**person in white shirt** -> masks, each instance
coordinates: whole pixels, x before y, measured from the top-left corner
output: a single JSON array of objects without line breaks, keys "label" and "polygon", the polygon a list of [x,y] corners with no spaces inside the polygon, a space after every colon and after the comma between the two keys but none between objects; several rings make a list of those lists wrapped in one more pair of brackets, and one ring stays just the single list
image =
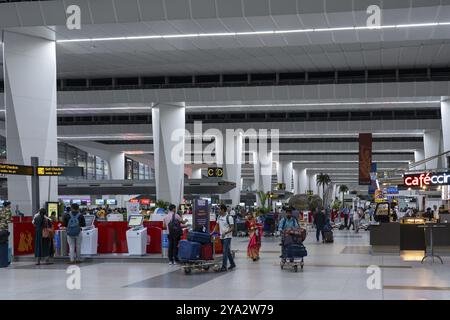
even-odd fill
[{"label": "person in white shirt", "polygon": [[[223,203],[220,207],[219,215],[216,222],[217,222],[213,232],[219,231],[222,244],[223,248],[223,259],[222,268],[219,270],[222,272],[233,269],[236,267],[231,251],[231,245],[232,235],[234,228],[234,222],[232,217],[227,214],[227,208]],[[230,268],[227,268],[228,259],[230,263]]]},{"label": "person in white shirt", "polygon": [[362,209],[358,208],[354,210],[353,215],[353,223],[355,231],[355,233],[358,233],[359,231],[360,212],[360,210]]}]

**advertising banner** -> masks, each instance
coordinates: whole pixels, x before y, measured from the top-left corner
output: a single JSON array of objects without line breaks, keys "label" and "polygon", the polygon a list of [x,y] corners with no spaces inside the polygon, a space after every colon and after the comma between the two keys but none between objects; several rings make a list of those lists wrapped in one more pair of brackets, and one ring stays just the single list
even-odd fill
[{"label": "advertising banner", "polygon": [[371,183],[372,160],[372,133],[360,133],[359,136],[359,185],[370,185]]},{"label": "advertising banner", "polygon": [[197,231],[210,232],[209,223],[209,217],[210,219],[209,210],[209,205],[208,200],[202,199],[195,199],[194,201],[193,222],[194,230]]}]

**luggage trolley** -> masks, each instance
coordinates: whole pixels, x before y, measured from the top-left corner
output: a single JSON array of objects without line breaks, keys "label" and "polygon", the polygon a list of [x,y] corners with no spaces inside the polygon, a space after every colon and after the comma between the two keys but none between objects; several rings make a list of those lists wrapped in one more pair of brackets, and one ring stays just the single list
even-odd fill
[{"label": "luggage trolley", "polygon": [[280,268],[283,270],[288,268],[294,271],[294,272],[298,272],[299,266],[301,271],[303,271],[304,263],[304,257],[307,256],[307,250],[303,244],[303,240],[298,242],[291,242],[287,243],[286,239],[286,235],[282,234],[282,240],[280,245],[282,249],[280,259]]},{"label": "luggage trolley", "polygon": [[[221,269],[222,261],[218,261],[220,256],[216,257],[215,250],[215,241],[219,240],[214,235],[212,238],[212,243],[213,253],[212,260],[189,260],[181,262],[181,267],[186,275],[191,274],[193,270],[198,271],[208,271],[211,269],[216,272],[217,272]],[[236,251],[232,250],[232,255],[235,259],[235,252]]]}]

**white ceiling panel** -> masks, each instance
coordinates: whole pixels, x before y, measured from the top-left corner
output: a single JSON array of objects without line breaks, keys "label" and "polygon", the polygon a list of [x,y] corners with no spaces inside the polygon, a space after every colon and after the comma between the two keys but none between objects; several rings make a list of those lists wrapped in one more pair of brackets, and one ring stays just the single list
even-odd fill
[{"label": "white ceiling panel", "polygon": [[354,16],[353,12],[338,12],[334,13],[327,13],[326,16],[330,27],[346,27],[354,25]]},{"label": "white ceiling panel", "polygon": [[[304,14],[300,14],[299,17],[304,26],[304,28],[320,28],[329,27],[328,24],[325,14],[321,13],[317,13],[315,14],[310,14],[306,15]],[[318,2],[320,1],[315,1]]]},{"label": "white ceiling panel", "polygon": [[399,56],[400,49],[394,48],[390,48],[392,49],[382,49],[381,54],[382,66],[387,68],[394,67],[398,64]]}]

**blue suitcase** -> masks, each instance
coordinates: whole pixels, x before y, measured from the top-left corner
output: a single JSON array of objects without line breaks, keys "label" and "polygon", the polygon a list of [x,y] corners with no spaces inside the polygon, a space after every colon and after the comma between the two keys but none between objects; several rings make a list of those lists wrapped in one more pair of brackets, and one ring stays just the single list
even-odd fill
[{"label": "blue suitcase", "polygon": [[187,236],[187,240],[194,242],[197,242],[201,244],[206,244],[211,243],[211,238],[209,233],[190,231]]},{"label": "blue suitcase", "polygon": [[285,255],[289,258],[302,258],[307,256],[307,251],[304,245],[302,244],[289,244],[291,245],[287,245],[285,249]]},{"label": "blue suitcase", "polygon": [[182,240],[179,242],[178,257],[181,262],[196,260],[199,260],[201,255],[201,244],[197,242],[193,242],[186,240]]}]

